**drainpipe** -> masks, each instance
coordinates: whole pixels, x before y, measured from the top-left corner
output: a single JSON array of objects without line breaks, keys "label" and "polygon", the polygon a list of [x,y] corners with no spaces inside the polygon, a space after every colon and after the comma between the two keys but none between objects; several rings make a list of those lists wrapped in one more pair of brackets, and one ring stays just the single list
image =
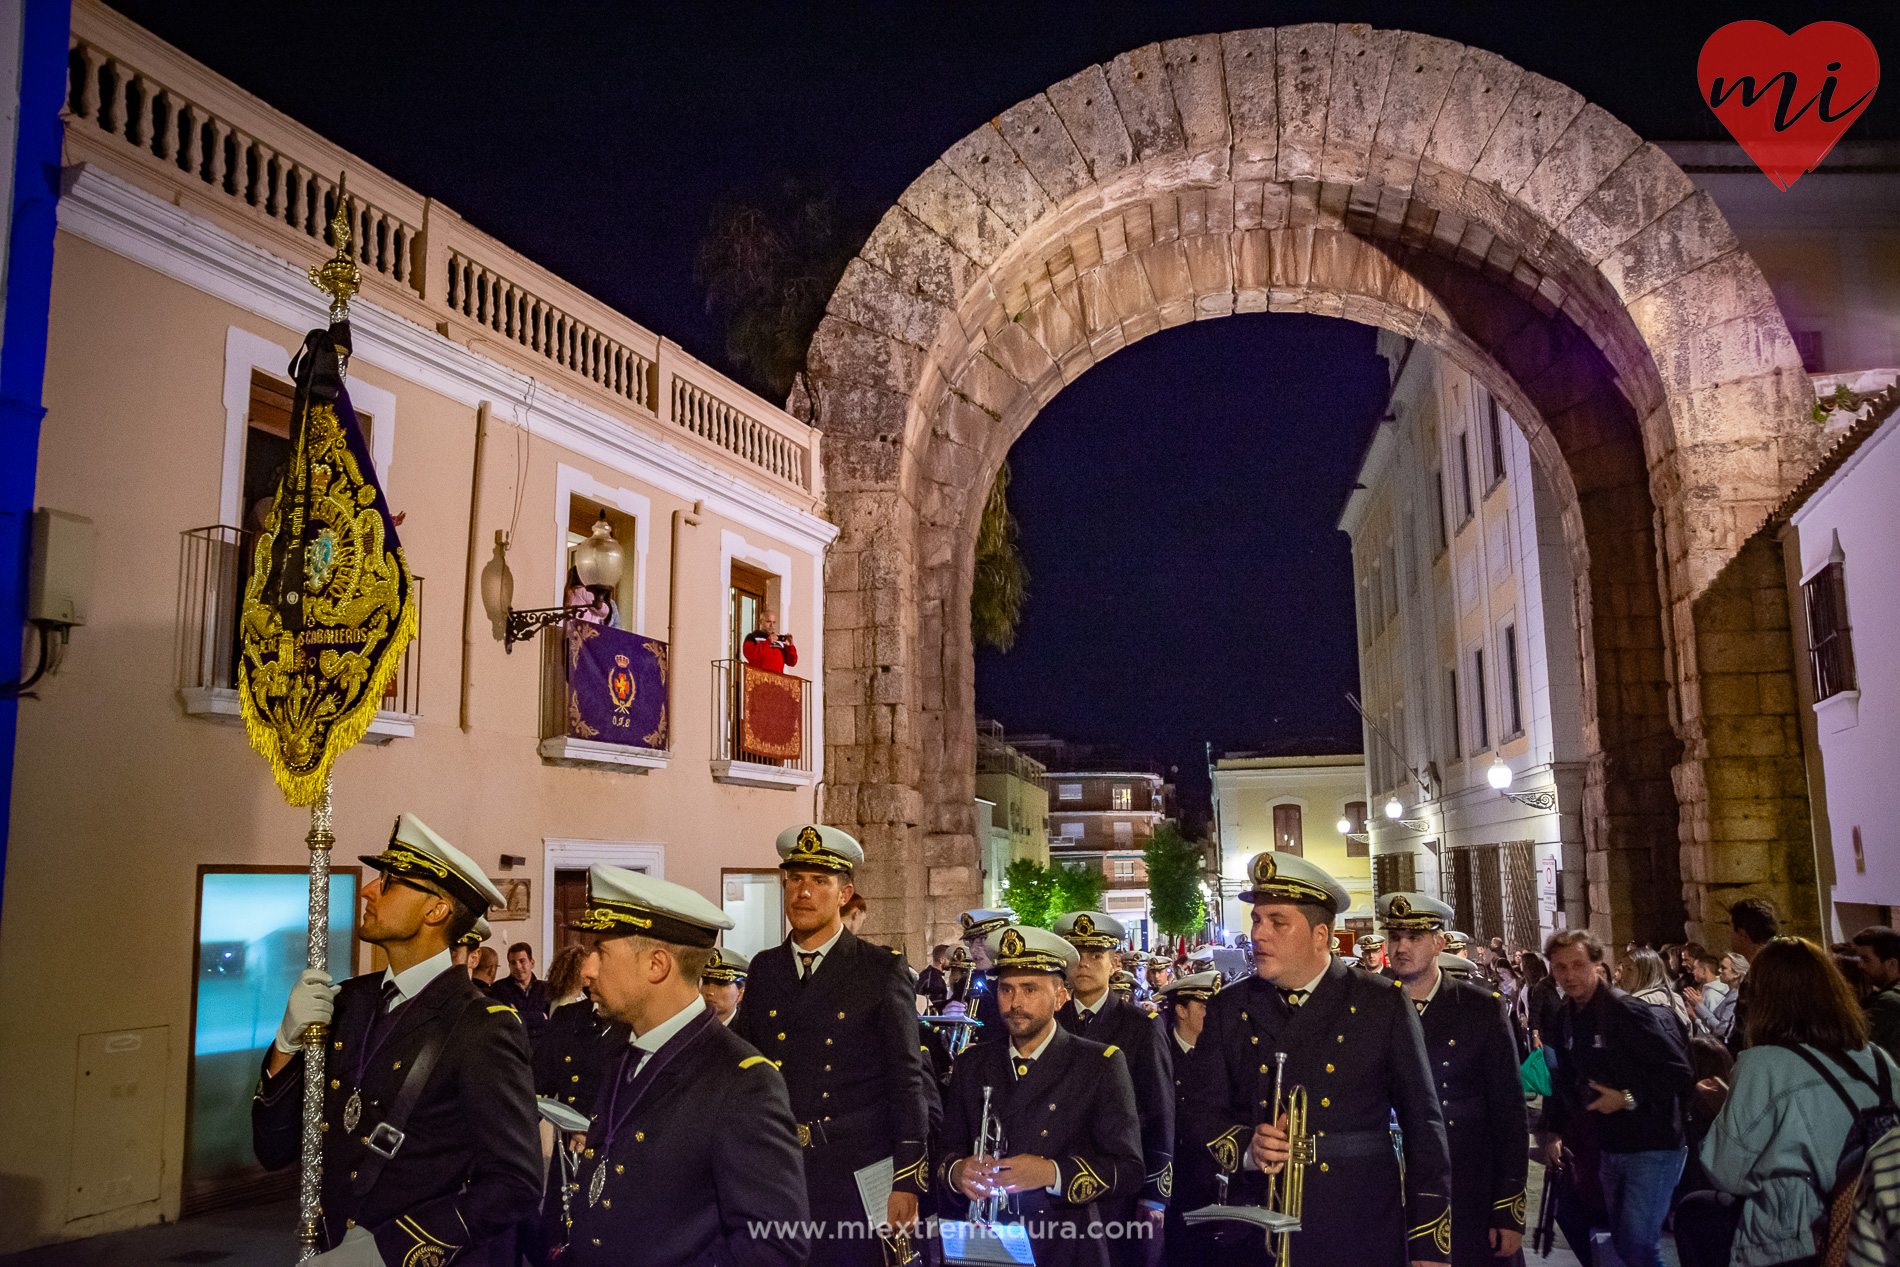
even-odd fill
[{"label": "drainpipe", "polygon": [[672,529],[670,553],[668,617],[668,647],[669,669],[667,676],[667,716],[669,720],[669,747],[671,743],[671,727],[677,724],[678,714],[674,701],[679,666],[676,656],[678,650],[677,633],[678,596],[681,552],[682,526],[698,526],[704,510],[704,500],[697,500],[690,511],[675,509],[672,514]]},{"label": "drainpipe", "polygon": [[485,446],[490,417],[490,403],[482,400],[478,409],[473,461],[466,567],[462,641],[459,723],[465,733],[471,729],[470,704],[472,670],[474,609],[478,593],[479,529]]},{"label": "drainpipe", "polygon": [[[4,334],[0,336],[0,681],[14,678],[21,663],[30,523],[35,494],[54,254],[64,132],[60,116],[65,97],[71,20],[69,0],[30,0],[22,7],[10,6],[10,21],[19,22],[21,56],[18,121],[13,162],[12,204],[4,286]],[[8,794],[0,799],[0,885],[4,882],[18,709],[17,699],[0,696],[0,771],[5,771]]]}]

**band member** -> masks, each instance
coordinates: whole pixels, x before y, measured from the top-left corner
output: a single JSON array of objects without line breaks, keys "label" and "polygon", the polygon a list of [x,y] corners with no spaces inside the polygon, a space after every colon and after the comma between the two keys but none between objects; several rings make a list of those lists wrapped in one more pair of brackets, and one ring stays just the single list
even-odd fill
[{"label": "band member", "polygon": [[966,1013],[986,1027],[976,1034],[980,1040],[1000,1035],[1002,1024],[991,975],[987,948],[990,935],[1008,925],[1012,918],[1010,912],[978,909],[964,912],[960,917],[963,945],[974,966],[966,982],[964,999]]},{"label": "band member", "polygon": [[1452,1263],[1457,1267],[1521,1264],[1526,1202],[1528,1120],[1506,1005],[1498,993],[1441,969],[1442,930],[1454,912],[1445,903],[1417,893],[1390,893],[1379,898],[1378,909],[1394,968],[1421,1019],[1429,1063],[1439,1095],[1451,1151],[1458,1161],[1452,1196]]},{"label": "band member", "polygon": [[472,978],[474,957],[479,947],[493,934],[485,917],[478,916],[474,926],[460,937],[451,947],[451,963],[461,969]]},{"label": "band member", "polygon": [[[1008,926],[988,939],[1004,1031],[968,1047],[957,1059],[946,1106],[939,1173],[942,1187],[974,1202],[1000,1193],[1009,1196],[1005,1222],[1024,1223],[1038,1267],[1105,1267],[1111,1259],[1100,1204],[1135,1197],[1145,1180],[1135,1099],[1125,1057],[1119,1049],[1067,1033],[1055,1018],[1065,997],[1064,973],[1078,959],[1074,947],[1053,933],[1035,928]],[[978,1137],[986,1089],[1002,1144],[993,1156],[980,1154]]]},{"label": "band member", "polygon": [[1213,1246],[1203,1228],[1189,1228],[1180,1217],[1185,1211],[1202,1208],[1216,1200],[1215,1166],[1206,1151],[1187,1136],[1185,1095],[1195,1063],[1202,1050],[1199,1045],[1209,1002],[1221,987],[1220,973],[1210,970],[1175,978],[1161,987],[1159,994],[1162,1021],[1166,1027],[1173,1074],[1176,1131],[1173,1170],[1173,1190],[1167,1210],[1164,1237],[1165,1262],[1178,1267],[1196,1267],[1211,1260]]},{"label": "band member", "polygon": [[713,1261],[787,1267],[806,1262],[806,1202],[799,1150],[784,1082],[773,1063],[716,1018],[699,993],[699,977],[714,955],[714,939],[734,921],[691,889],[619,868],[597,865],[589,871],[586,909],[573,928],[599,936],[600,965],[595,990],[601,1009],[631,1032],[602,1083],[578,1174],[569,1254],[576,1267],[687,1267]]},{"label": "band member", "polygon": [[1124,970],[1114,972],[1109,978],[1109,988],[1119,999],[1132,1005],[1137,997],[1137,980],[1132,973]]},{"label": "band member", "polygon": [[[811,1218],[821,1230],[812,1248],[816,1263],[881,1267],[880,1238],[866,1234],[867,1222],[913,1225],[927,1181],[924,1154],[928,1136],[931,1088],[916,1015],[911,973],[903,958],[890,950],[861,941],[842,926],[842,908],[853,894],[852,875],[864,854],[856,839],[835,828],[814,825],[789,828],[778,837],[789,938],[753,956],[746,994],[732,1028],[778,1065],[786,1081],[803,1156]],[[889,1159],[894,1181],[884,1210],[866,1211],[855,1172]]]},{"label": "band member", "polygon": [[715,957],[701,973],[700,984],[701,994],[708,1006],[712,1008],[721,1023],[730,1025],[744,996],[746,980],[750,970],[750,960],[729,948],[719,947]]},{"label": "band member", "polygon": [[1468,935],[1455,929],[1447,929],[1444,933],[1444,952],[1463,958],[1469,959],[1469,950],[1470,940]]},{"label": "band member", "polygon": [[383,852],[360,860],[381,874],[363,889],[359,937],[385,951],[389,967],[331,988],[326,971],[307,969],[291,991],[283,1024],[267,1054],[252,1110],[254,1151],[266,1170],[286,1168],[300,1157],[304,1079],[303,1031],[311,1024],[328,1025],[319,1243],[361,1263],[370,1250],[391,1267],[446,1263],[464,1250],[500,1239],[512,1250],[515,1225],[534,1212],[542,1187],[540,1145],[525,1032],[513,1010],[490,999],[453,965],[450,949],[486,909],[506,903],[478,866],[412,815],[403,814]]},{"label": "band member", "polygon": [[[600,955],[592,950],[583,958],[581,976],[584,997],[555,1009],[532,1055],[536,1098],[551,1099],[584,1115],[591,1114],[608,1067],[616,1062],[632,1036],[627,1026],[602,1013],[595,1002]],[[549,1158],[537,1234],[523,1249],[532,1263],[555,1262],[570,1239],[563,1211],[571,1211],[573,1192],[561,1192],[573,1159],[564,1164],[561,1149],[577,1156],[585,1147],[585,1133],[555,1131],[555,1155]]]},{"label": "band member", "polygon": [[1113,970],[1115,951],[1127,934],[1123,925],[1102,911],[1086,911],[1063,915],[1052,930],[1076,949],[1077,958],[1068,975],[1070,999],[1057,1013],[1058,1022],[1071,1033],[1120,1049],[1128,1062],[1141,1130],[1145,1179],[1137,1199],[1119,1203],[1104,1201],[1105,1217],[1122,1222],[1138,1219],[1150,1225],[1147,1239],[1121,1238],[1111,1246],[1111,1259],[1122,1264],[1144,1264],[1150,1244],[1159,1241],[1163,1218],[1173,1186],[1172,1163],[1175,1127],[1173,1073],[1165,1035],[1153,1016],[1112,989],[1112,978],[1127,975]]},{"label": "band member", "polygon": [[[1249,862],[1250,887],[1240,898],[1251,905],[1255,973],[1221,991],[1211,1002],[1188,1095],[1190,1126],[1221,1172],[1241,1179],[1228,1200],[1258,1205],[1265,1191],[1259,1173],[1278,1174],[1289,1158],[1287,1115],[1269,1122],[1277,1053],[1285,1052],[1285,1086],[1306,1089],[1309,1163],[1304,1165],[1302,1229],[1290,1235],[1290,1254],[1298,1267],[1385,1267],[1450,1263],[1450,1167],[1444,1127],[1417,1016],[1396,983],[1347,966],[1333,956],[1333,923],[1351,902],[1345,889],[1327,873],[1301,857],[1265,850]],[[1227,1263],[1265,1262],[1264,1238],[1249,1228],[1218,1260]],[[1403,1169],[1389,1129],[1395,1112],[1403,1139]]]},{"label": "band member", "polygon": [[1386,937],[1377,933],[1368,933],[1358,939],[1354,947],[1358,951],[1359,965],[1362,969],[1376,973],[1386,966]]}]

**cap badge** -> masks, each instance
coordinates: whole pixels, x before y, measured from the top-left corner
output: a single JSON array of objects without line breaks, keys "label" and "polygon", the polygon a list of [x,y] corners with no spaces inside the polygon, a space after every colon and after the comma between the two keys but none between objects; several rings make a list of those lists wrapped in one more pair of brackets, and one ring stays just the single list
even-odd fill
[{"label": "cap badge", "polygon": [[822,839],[818,830],[812,826],[807,826],[800,831],[796,840],[796,852],[812,853],[819,852],[822,847]]},{"label": "cap badge", "polygon": [[1013,928],[1006,930],[1000,942],[1000,949],[1003,956],[1014,957],[1022,954],[1025,948],[1025,942],[1020,932]]},{"label": "cap badge", "polygon": [[1276,878],[1277,869],[1271,851],[1264,851],[1255,857],[1254,872],[1256,881],[1267,881]]},{"label": "cap badge", "polygon": [[1390,912],[1393,916],[1402,918],[1411,914],[1411,906],[1408,900],[1403,896],[1397,896],[1390,902]]},{"label": "cap badge", "polygon": [[1095,925],[1093,919],[1087,914],[1081,914],[1074,921],[1073,931],[1079,936],[1092,936],[1095,932]]}]

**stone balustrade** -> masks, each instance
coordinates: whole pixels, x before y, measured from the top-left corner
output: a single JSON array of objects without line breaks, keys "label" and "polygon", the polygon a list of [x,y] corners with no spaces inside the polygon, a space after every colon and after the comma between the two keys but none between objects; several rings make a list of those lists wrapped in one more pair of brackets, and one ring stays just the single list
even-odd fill
[{"label": "stone balustrade", "polygon": [[449,208],[406,187],[245,92],[95,0],[75,0],[66,117],[69,161],[91,163],[300,266],[331,251],[338,177],[346,172],[355,255],[363,269],[362,298],[629,422],[713,464],[782,491],[794,502],[814,509],[821,499],[820,433],[465,222]]}]

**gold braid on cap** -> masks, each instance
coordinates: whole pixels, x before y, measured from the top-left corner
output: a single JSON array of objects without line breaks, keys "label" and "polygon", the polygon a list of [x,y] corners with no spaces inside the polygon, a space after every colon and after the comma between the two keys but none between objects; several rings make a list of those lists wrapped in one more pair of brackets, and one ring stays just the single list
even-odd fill
[{"label": "gold braid on cap", "polygon": [[587,931],[603,932],[616,930],[624,926],[645,930],[653,927],[653,920],[638,914],[641,908],[628,904],[613,902],[590,895],[589,903],[584,913],[575,923],[575,927]]},{"label": "gold braid on cap", "polygon": [[1012,927],[1005,930],[999,942],[999,952],[994,965],[997,969],[1015,968],[1054,973],[1064,973],[1067,966],[1064,957],[1056,952],[1030,947],[1018,929]]},{"label": "gold braid on cap", "polygon": [[1069,932],[1062,934],[1065,940],[1078,948],[1099,949],[1111,949],[1119,944],[1119,938],[1111,935],[1105,930],[1099,930],[1089,914],[1083,913],[1076,916]]},{"label": "gold braid on cap", "polygon": [[1380,918],[1381,925],[1388,929],[1406,931],[1438,931],[1443,929],[1445,920],[1443,916],[1428,909],[1414,909],[1408,899],[1401,895],[1390,899],[1385,915]]},{"label": "gold braid on cap", "polygon": [[743,982],[749,974],[744,970],[719,962],[714,962],[701,971],[701,979],[721,983],[736,983]]},{"label": "gold braid on cap", "polygon": [[835,871],[848,871],[853,869],[853,863],[848,857],[825,846],[822,835],[815,826],[806,826],[799,832],[792,850],[782,862],[781,867],[803,866]]},{"label": "gold braid on cap", "polygon": [[393,843],[375,861],[389,870],[397,870],[399,874],[405,869],[425,870],[445,880],[449,878],[450,870],[446,865],[405,845]]}]

